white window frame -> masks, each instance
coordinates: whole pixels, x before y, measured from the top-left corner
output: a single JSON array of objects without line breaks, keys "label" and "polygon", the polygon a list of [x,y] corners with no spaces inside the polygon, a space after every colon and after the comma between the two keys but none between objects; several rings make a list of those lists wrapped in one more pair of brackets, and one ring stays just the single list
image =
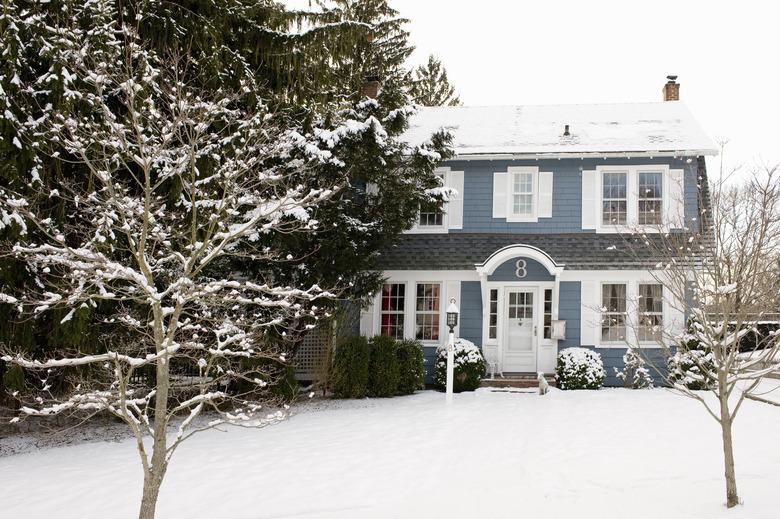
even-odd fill
[{"label": "white window frame", "polygon": [[[414,301],[412,309],[413,313],[412,330],[413,328],[413,338],[426,345],[442,343],[443,334],[442,336],[443,314],[442,310],[443,300],[443,291],[444,289],[442,281],[415,281],[410,283],[414,288]],[[439,309],[436,311],[417,310],[418,288],[421,285],[437,285],[438,289]],[[417,339],[416,332],[418,315],[438,315],[438,339]]]},{"label": "white window frame", "polygon": [[[507,183],[506,222],[538,222],[539,190],[539,168],[535,166],[511,166],[507,168]],[[514,213],[514,179],[516,174],[531,174],[532,184],[531,200],[532,206],[531,215]]]},{"label": "white window frame", "polygon": [[[599,303],[600,307],[599,315],[598,340],[600,344],[613,346],[627,344],[629,341],[630,324],[629,319],[630,312],[629,295],[631,291],[629,282],[616,280],[600,283]],[[605,309],[604,302],[604,290],[607,285],[622,285],[625,290],[625,300],[624,305],[626,309],[622,312],[610,312]],[[611,340],[604,340],[602,331],[604,319],[606,315],[623,315],[623,326],[625,330],[623,339]]]},{"label": "white window frame", "polygon": [[[383,332],[382,316],[386,314],[389,315],[401,315],[403,320],[401,326],[401,336],[399,337],[391,336],[396,339],[402,339],[406,337],[406,330],[408,326],[407,320],[408,322],[409,294],[409,287],[407,282],[386,281],[382,286],[378,297],[379,301],[378,307],[379,313],[379,325],[378,334],[383,335],[382,330]],[[403,310],[384,310],[382,307],[382,300],[385,285],[398,285],[404,287],[403,304]]]},{"label": "white window frame", "polygon": [[[665,310],[666,306],[665,301],[665,288],[662,283],[655,281],[639,281],[637,284],[637,302],[636,306],[637,332],[637,340],[640,345],[660,345],[664,342]],[[653,285],[661,287],[661,294],[660,298],[661,304],[661,312],[641,312],[640,308],[641,304],[641,292],[640,287],[643,285]],[[658,340],[642,340],[640,333],[642,329],[642,315],[660,315],[660,332]]]},{"label": "white window frame", "polygon": [[[628,169],[616,170],[600,171],[600,193],[601,201],[598,206],[599,218],[598,220],[599,224],[602,228],[610,228],[617,229],[625,226],[629,224],[629,217],[630,211],[629,207],[631,203],[630,190],[630,183],[629,179],[631,174]],[[620,224],[604,223],[604,203],[607,201],[623,201],[624,199],[626,206],[626,212],[625,223]],[[604,182],[606,175],[623,175],[625,178],[625,198],[604,198]]]},{"label": "white window frame", "polygon": [[[670,186],[670,166],[666,164],[644,164],[640,165],[602,165],[596,166],[597,177],[596,184],[596,208],[597,212],[596,227],[596,232],[613,233],[630,230],[636,230],[640,232],[668,232],[670,228],[670,202],[669,198]],[[618,173],[627,172],[627,221],[625,225],[604,225],[603,220],[603,185],[604,173]],[[639,191],[638,185],[639,173],[662,173],[662,195],[661,204],[662,220],[661,224],[645,225],[638,225]]]},{"label": "white window frame", "polygon": [[[446,232],[448,228],[448,218],[447,203],[444,202],[441,207],[442,217],[442,225],[421,225],[420,216],[422,212],[421,208],[418,209],[418,214],[416,223],[412,230],[414,233],[437,233]],[[451,168],[438,168],[435,172],[436,176],[441,179],[441,183],[442,187],[446,187],[446,174]]]},{"label": "white window frame", "polygon": [[[637,173],[637,221],[638,225],[659,226],[664,224],[668,219],[664,205],[665,196],[664,175],[663,171],[638,170]],[[642,174],[653,174],[661,176],[660,188],[661,192],[661,197],[648,197],[642,198],[641,185],[639,182]],[[651,224],[640,224],[639,221],[641,212],[640,209],[640,205],[642,201],[649,202],[654,202],[658,200],[660,209],[659,222]]]}]

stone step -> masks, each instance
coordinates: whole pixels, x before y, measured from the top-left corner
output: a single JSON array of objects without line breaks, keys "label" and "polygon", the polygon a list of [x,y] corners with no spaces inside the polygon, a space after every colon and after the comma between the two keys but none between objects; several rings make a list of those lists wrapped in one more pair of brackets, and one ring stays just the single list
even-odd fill
[{"label": "stone step", "polygon": [[[536,377],[531,375],[526,376],[514,376],[504,377],[486,378],[481,381],[481,387],[504,388],[504,387],[513,388],[534,388],[538,387],[538,381]],[[556,382],[554,377],[550,376],[546,376],[545,378],[551,387],[556,387]]]}]

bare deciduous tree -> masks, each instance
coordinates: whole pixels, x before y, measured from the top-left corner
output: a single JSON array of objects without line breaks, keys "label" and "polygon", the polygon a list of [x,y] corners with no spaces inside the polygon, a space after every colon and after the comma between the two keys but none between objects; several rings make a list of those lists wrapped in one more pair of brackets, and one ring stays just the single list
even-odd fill
[{"label": "bare deciduous tree", "polygon": [[[741,184],[730,183],[728,176],[708,185],[706,178],[699,178],[701,218],[689,220],[680,232],[661,227],[632,229],[632,238],[626,238],[626,249],[639,261],[655,263],[647,271],[663,288],[663,301],[679,315],[688,316],[688,332],[682,336],[665,323],[660,325],[641,312],[642,305],[637,300],[630,306],[639,312],[629,331],[630,344],[639,344],[638,335],[655,334],[663,347],[670,366],[653,366],[676,392],[700,402],[721,428],[727,506],[732,507],[739,503],[736,480],[732,427],[745,399],[766,400],[758,394],[762,380],[777,369],[780,335],[762,330],[761,325],[766,316],[777,310],[778,292],[770,281],[776,273],[777,254],[780,249],[780,176],[776,168],[766,168],[752,174],[748,181]],[[649,356],[640,348],[635,351]],[[745,341],[747,334],[754,340]]]}]

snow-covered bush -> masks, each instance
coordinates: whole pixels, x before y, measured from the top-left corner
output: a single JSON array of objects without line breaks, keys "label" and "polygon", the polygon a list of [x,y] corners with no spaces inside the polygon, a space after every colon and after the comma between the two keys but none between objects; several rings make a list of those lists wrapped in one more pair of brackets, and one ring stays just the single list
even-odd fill
[{"label": "snow-covered bush", "polygon": [[690,390],[708,390],[716,387],[717,381],[712,374],[717,371],[712,351],[700,342],[697,336],[689,331],[677,338],[678,346],[667,362],[669,383],[676,385],[681,385]]},{"label": "snow-covered bush", "polygon": [[403,340],[397,342],[396,353],[399,371],[399,377],[397,390],[397,394],[402,395],[412,394],[415,391],[422,388],[424,383],[424,362],[422,346],[418,341],[412,340]]},{"label": "snow-covered bush", "polygon": [[588,389],[598,389],[602,387],[605,376],[603,364],[600,354],[585,348],[573,347],[562,350],[558,355],[557,360],[556,377],[558,388],[565,390]]},{"label": "snow-covered bush", "polygon": [[[478,347],[472,342],[462,338],[457,338],[454,344],[454,379],[453,392],[472,391],[478,388],[486,372],[486,363]],[[447,361],[447,344],[438,346],[434,377],[434,384],[441,389],[446,389]]]},{"label": "snow-covered bush", "polygon": [[646,363],[640,354],[629,348],[623,356],[624,368],[620,370],[613,368],[618,379],[624,381],[624,387],[633,389],[652,388],[654,382],[649,370],[646,366]]},{"label": "snow-covered bush", "polygon": [[399,377],[399,368],[396,354],[397,346],[397,342],[393,337],[380,336],[376,336],[370,339],[369,346],[369,361],[368,394],[373,397],[390,397],[395,395],[398,387]]},{"label": "snow-covered bush", "polygon": [[369,347],[367,339],[361,336],[354,336],[344,340],[339,344],[334,353],[334,358],[330,376],[330,388],[335,398],[363,398],[367,395],[369,372]]}]

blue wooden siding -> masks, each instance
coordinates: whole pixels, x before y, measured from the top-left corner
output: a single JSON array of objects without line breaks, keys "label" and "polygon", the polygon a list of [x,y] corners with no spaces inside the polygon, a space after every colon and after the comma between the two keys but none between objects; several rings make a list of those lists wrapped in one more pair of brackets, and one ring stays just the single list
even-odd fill
[{"label": "blue wooden siding", "polygon": [[[488,281],[554,281],[554,276],[550,274],[542,264],[530,258],[520,257],[515,257],[498,266],[492,275],[488,276]],[[526,276],[522,278],[518,278],[516,274],[517,269],[516,264],[519,259],[526,260]]]},{"label": "blue wooden siding", "polygon": [[566,321],[566,339],[558,342],[559,350],[568,347],[580,345],[581,307],[581,284],[578,280],[577,282],[561,282],[559,288],[559,319]]},{"label": "blue wooden siding", "polygon": [[[581,170],[595,170],[596,166],[605,165],[667,164],[674,169],[684,169],[685,215],[689,221],[698,215],[697,176],[697,165],[695,160],[666,158],[605,159],[581,159],[539,160],[498,160],[452,161],[445,164],[455,170],[464,171],[464,205],[463,228],[452,232],[472,233],[476,232],[495,233],[557,233],[596,232],[582,229],[581,212],[582,189]],[[541,218],[536,222],[516,222],[508,223],[503,219],[492,218],[493,173],[506,171],[509,166],[538,166],[540,171],[550,171],[554,172],[553,193],[553,210],[551,218]]]}]

